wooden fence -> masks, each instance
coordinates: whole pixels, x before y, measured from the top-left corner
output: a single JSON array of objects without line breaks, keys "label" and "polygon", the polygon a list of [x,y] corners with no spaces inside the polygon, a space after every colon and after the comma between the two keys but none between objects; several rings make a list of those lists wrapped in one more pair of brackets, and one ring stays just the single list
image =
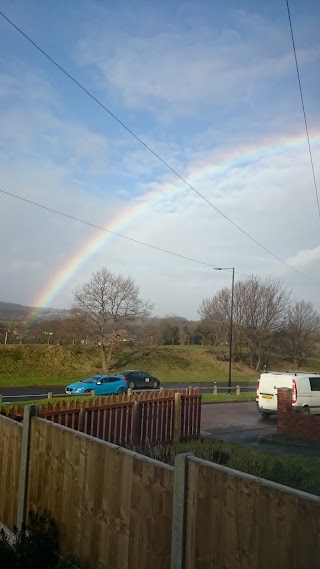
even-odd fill
[{"label": "wooden fence", "polygon": [[185,562],[179,569],[266,569],[318,569],[320,556],[320,498],[270,482],[215,464],[189,456],[186,460],[186,498],[185,503],[186,527],[183,553]]},{"label": "wooden fence", "polygon": [[17,520],[17,510],[19,486],[20,465],[20,461],[22,445],[22,439],[23,429],[21,424],[7,417],[0,416],[0,521],[10,528],[13,528]]},{"label": "wooden fence", "polygon": [[[58,525],[63,553],[77,555],[86,569],[218,569],[318,569],[320,554],[320,498],[276,484],[188,455],[177,455],[174,468],[96,438],[32,415],[36,408],[32,406],[26,416],[23,426],[24,443],[28,446],[28,453],[22,444],[21,455],[27,464],[24,480],[20,470],[19,507],[12,505],[12,512],[21,509],[21,499],[23,487],[27,488],[24,513],[31,509],[40,513],[46,508],[50,510]],[[12,421],[0,415],[1,482],[14,472],[18,473],[20,461],[17,453],[10,453],[9,439],[12,435]],[[17,423],[15,436],[18,442],[22,426]],[[0,521],[5,521],[5,507],[0,508]],[[16,492],[10,495],[10,500],[17,496]],[[2,490],[1,498],[7,500]]]},{"label": "wooden fence", "polygon": [[[144,392],[138,395],[99,397],[81,400],[73,399],[67,402],[63,400],[53,404],[49,402],[38,407],[38,415],[51,421],[116,444],[128,444],[163,443],[197,438],[200,434],[201,408],[201,388],[189,388],[187,389]],[[13,406],[6,411],[9,416],[22,417],[23,409],[18,406]]]},{"label": "wooden fence", "polygon": [[142,456],[57,425],[43,419],[32,419],[29,477],[27,508],[39,512],[45,507],[51,511],[59,526],[62,551],[66,553],[71,552],[78,555],[85,567],[96,569],[104,568],[135,569],[164,569],[170,567],[173,469],[155,461],[146,459]]}]

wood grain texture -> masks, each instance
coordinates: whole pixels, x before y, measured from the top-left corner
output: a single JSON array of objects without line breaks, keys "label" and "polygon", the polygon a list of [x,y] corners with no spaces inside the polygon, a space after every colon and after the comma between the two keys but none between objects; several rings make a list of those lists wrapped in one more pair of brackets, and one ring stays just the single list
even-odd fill
[{"label": "wood grain texture", "polygon": [[4,416],[0,415],[0,521],[6,525],[9,529],[13,529],[17,521],[17,511],[19,487],[20,463],[22,442],[22,433],[23,431],[22,424]]}]

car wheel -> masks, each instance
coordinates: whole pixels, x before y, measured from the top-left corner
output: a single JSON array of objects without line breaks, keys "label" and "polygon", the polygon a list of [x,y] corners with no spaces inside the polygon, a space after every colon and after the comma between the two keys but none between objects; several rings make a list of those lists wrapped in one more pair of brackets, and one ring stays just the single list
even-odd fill
[{"label": "car wheel", "polygon": [[153,389],[157,389],[158,387],[158,383],[155,379],[155,381],[153,381],[152,386]]},{"label": "car wheel", "polygon": [[269,419],[271,415],[269,414],[271,413],[263,413],[261,414],[263,419]]},{"label": "car wheel", "polygon": [[302,414],[309,415],[310,413],[310,408],[308,406],[304,406],[306,407],[303,407],[302,412]]},{"label": "car wheel", "polygon": [[134,381],[130,381],[128,384],[128,387],[131,389],[135,389],[135,385]]},{"label": "car wheel", "polygon": [[93,391],[90,389],[88,389],[83,392],[85,393],[90,393]]},{"label": "car wheel", "polygon": [[120,387],[117,393],[118,395],[122,395],[126,394],[126,389],[122,387],[121,389]]}]

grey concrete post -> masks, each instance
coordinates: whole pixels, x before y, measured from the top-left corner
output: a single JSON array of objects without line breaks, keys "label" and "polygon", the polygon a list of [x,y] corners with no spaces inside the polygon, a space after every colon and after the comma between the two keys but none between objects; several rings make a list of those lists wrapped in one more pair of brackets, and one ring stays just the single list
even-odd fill
[{"label": "grey concrete post", "polygon": [[24,408],[22,442],[20,467],[18,500],[17,517],[17,525],[18,529],[21,529],[24,522],[25,522],[26,506],[28,483],[29,458],[30,448],[30,441],[31,421],[32,417],[36,417],[38,414],[38,405],[29,405]]},{"label": "grey concrete post", "polygon": [[172,532],[171,557],[171,564],[170,569],[184,569],[185,551],[185,534],[187,487],[187,458],[193,453],[182,453],[184,454],[179,454],[175,457],[174,472],[173,499]]}]

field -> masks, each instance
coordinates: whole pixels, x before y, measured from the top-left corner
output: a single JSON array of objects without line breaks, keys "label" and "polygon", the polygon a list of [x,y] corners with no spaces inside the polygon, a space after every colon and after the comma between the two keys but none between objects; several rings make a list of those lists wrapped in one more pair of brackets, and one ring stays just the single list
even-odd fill
[{"label": "field", "polygon": [[[65,385],[70,382],[81,379],[93,373],[101,373],[100,353],[98,347],[77,346],[25,345],[1,345],[0,350],[0,387],[50,385]],[[140,369],[145,370],[159,378],[163,383],[170,382],[184,382],[191,383],[228,381],[228,362],[216,360],[209,347],[195,346],[164,346],[145,349],[125,346],[113,357],[112,365],[117,372],[127,369]],[[251,380],[255,382],[257,378],[257,373],[247,367],[237,363],[233,365],[232,379],[235,384]]]}]

